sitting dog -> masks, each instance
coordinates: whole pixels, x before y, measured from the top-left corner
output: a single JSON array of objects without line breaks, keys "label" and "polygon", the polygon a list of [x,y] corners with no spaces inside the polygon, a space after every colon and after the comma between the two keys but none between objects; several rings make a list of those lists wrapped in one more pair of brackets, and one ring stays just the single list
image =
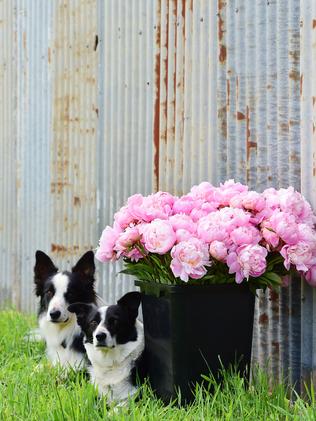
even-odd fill
[{"label": "sitting dog", "polygon": [[144,374],[143,358],[144,340],[143,325],[137,318],[141,297],[138,292],[130,292],[125,295],[114,305],[99,307],[90,304],[82,303],[71,304],[68,308],[70,312],[74,312],[77,316],[78,323],[81,327],[85,336],[84,343],[91,365],[88,369],[90,373],[91,382],[97,386],[100,395],[106,395],[108,402],[116,401],[122,404],[130,396],[134,395],[137,390],[136,383],[138,374],[141,379]]},{"label": "sitting dog", "polygon": [[86,252],[79,260],[70,272],[65,271],[61,272],[57,269],[50,258],[43,251],[37,251],[34,272],[35,291],[40,300],[38,315],[39,327],[40,334],[46,342],[47,356],[53,365],[59,364],[64,367],[71,367],[77,369],[83,368],[85,364],[85,350],[83,342],[83,334],[81,328],[77,323],[76,316],[68,311],[68,306],[73,303],[80,301],[89,304],[96,303],[96,296],[94,288],[95,281],[94,276],[95,271],[94,256],[92,251]]}]

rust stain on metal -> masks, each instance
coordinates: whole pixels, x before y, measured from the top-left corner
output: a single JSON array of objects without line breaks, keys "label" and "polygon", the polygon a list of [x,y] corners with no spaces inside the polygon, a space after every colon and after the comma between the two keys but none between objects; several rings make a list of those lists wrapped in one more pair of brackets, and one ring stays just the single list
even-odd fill
[{"label": "rust stain on metal", "polygon": [[[75,245],[73,246],[67,247],[63,245],[52,243],[51,246],[51,251],[52,253],[56,253],[62,255],[77,254],[77,253],[79,250],[79,246]],[[91,249],[91,247],[88,247],[87,250]],[[84,249],[86,249],[86,248],[85,246]]]},{"label": "rust stain on metal", "polygon": [[278,302],[279,300],[279,294],[276,292],[272,290],[269,290],[269,300],[272,302]]},{"label": "rust stain on metal", "polygon": [[64,187],[71,185],[67,182],[58,181],[56,182],[51,182],[51,192],[52,194],[56,193],[59,194],[63,192]]},{"label": "rust stain on metal", "polygon": [[267,314],[266,313],[262,313],[259,317],[259,324],[268,324],[269,320],[269,318]]},{"label": "rust stain on metal", "polygon": [[279,125],[279,126],[281,130],[281,132],[286,133],[290,132],[289,131],[289,123],[285,122],[281,122]]},{"label": "rust stain on metal", "polygon": [[217,15],[218,19],[218,32],[219,52],[219,59],[220,63],[224,63],[226,61],[227,51],[226,47],[223,43],[224,36],[225,30],[225,23],[222,14],[223,9],[226,7],[226,1],[222,0],[218,0],[218,11]]},{"label": "rust stain on metal", "polygon": [[174,106],[174,121],[172,130],[173,134],[173,138],[175,138],[176,117],[176,73],[177,53],[178,34],[177,29],[177,13],[178,1],[176,0],[173,4],[173,13],[175,20],[175,43],[174,60],[175,66],[173,74],[174,96],[173,104]]},{"label": "rust stain on metal", "polygon": [[[165,76],[163,80],[163,81],[165,85],[166,96],[161,104],[165,118],[165,121],[168,122],[168,73],[169,47],[169,12],[167,9],[166,18],[166,38],[165,42],[164,47],[166,51],[166,56],[163,61],[164,61],[165,71]],[[167,132],[166,135],[165,139],[167,140]],[[168,128],[166,123],[166,129]]]},{"label": "rust stain on metal", "polygon": [[47,52],[48,59],[48,63],[51,63],[51,49],[52,48],[48,47],[48,54]]},{"label": "rust stain on metal", "polygon": [[316,102],[316,98],[314,95],[312,98],[313,107],[314,107]]},{"label": "rust stain on metal", "polygon": [[73,201],[74,206],[78,206],[79,208],[81,205],[81,201],[80,197],[76,196],[74,196]]},{"label": "rust stain on metal", "polygon": [[300,79],[300,74],[298,70],[296,70],[292,69],[289,74],[289,78],[295,81],[299,81]]},{"label": "rust stain on metal", "polygon": [[23,32],[23,48],[26,49],[27,43],[27,41],[26,32]]},{"label": "rust stain on metal", "polygon": [[301,160],[300,161],[300,156],[298,154],[294,153],[292,153],[289,158],[290,159],[290,163],[291,162],[299,164]]},{"label": "rust stain on metal", "polygon": [[239,111],[237,111],[237,120],[244,120],[246,118],[245,114]]},{"label": "rust stain on metal", "polygon": [[94,107],[93,105],[93,109],[95,112],[98,119],[99,117],[99,111],[98,107]]},{"label": "rust stain on metal", "polygon": [[277,341],[272,341],[272,345],[274,349],[274,351],[273,349],[274,353],[279,353],[280,349],[280,343]]},{"label": "rust stain on metal", "polygon": [[314,30],[316,27],[316,19],[313,19],[312,26]]},{"label": "rust stain on metal", "polygon": [[251,149],[256,149],[257,147],[257,143],[253,141],[251,141],[250,122],[250,115],[249,106],[247,106],[246,109],[246,136],[247,154],[247,162],[249,162],[250,154]]},{"label": "rust stain on metal", "polygon": [[303,74],[301,74],[300,77],[300,96],[302,96],[303,86]]},{"label": "rust stain on metal", "polygon": [[156,178],[156,185],[155,187],[158,192],[159,186],[159,160],[160,138],[160,71],[161,41],[161,17],[160,2],[158,2],[157,18],[159,22],[157,24],[155,41],[156,47],[158,50],[155,57],[155,82],[154,80],[155,88],[154,116],[153,129],[153,138],[155,151],[154,152],[154,174]]},{"label": "rust stain on metal", "polygon": [[[183,20],[185,21],[185,8],[186,0],[182,0],[182,7],[181,12]],[[184,36],[184,31],[183,34]],[[184,29],[184,26],[183,27]]]},{"label": "rust stain on metal", "polygon": [[224,63],[226,61],[226,57],[227,53],[226,46],[224,45],[220,45],[219,59],[220,63]]},{"label": "rust stain on metal", "polygon": [[227,107],[231,106],[230,105],[230,82],[228,78],[226,82],[227,99]]},{"label": "rust stain on metal", "polygon": [[225,139],[227,138],[227,109],[226,104],[225,106],[219,109],[218,110],[218,115],[219,125],[221,132],[222,137]]},{"label": "rust stain on metal", "polygon": [[239,97],[239,78],[240,77],[236,76],[236,97],[237,101]]}]

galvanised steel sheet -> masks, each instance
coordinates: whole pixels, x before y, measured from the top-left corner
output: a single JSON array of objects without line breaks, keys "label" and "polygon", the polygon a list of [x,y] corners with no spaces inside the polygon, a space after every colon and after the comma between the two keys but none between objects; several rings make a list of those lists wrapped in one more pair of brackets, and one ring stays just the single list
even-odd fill
[{"label": "galvanised steel sheet", "polygon": [[17,232],[16,228],[17,214],[16,198],[18,186],[16,177],[17,175],[17,168],[15,164],[16,148],[16,94],[15,90],[16,82],[16,59],[15,55],[17,42],[15,34],[16,22],[15,14],[13,8],[8,7],[8,2],[0,1],[0,37],[1,41],[0,56],[0,204],[0,265],[1,269],[0,288],[0,296],[1,303],[10,303],[11,301],[18,305],[19,303],[19,289],[17,284],[20,276],[18,267],[19,259],[16,251],[17,243]]},{"label": "galvanised steel sheet", "polygon": [[[86,249],[95,248],[103,227],[111,223],[115,211],[135,192],[148,194],[159,189],[181,194],[200,181],[208,180],[216,184],[228,178],[234,178],[260,191],[270,186],[285,187],[290,184],[303,192],[315,207],[315,140],[316,8],[314,0],[220,0],[216,1],[144,0],[56,0],[0,1],[0,30],[5,42],[0,52],[1,115],[0,216],[0,281],[1,303],[10,298],[20,308],[31,311],[36,307],[31,285],[34,250],[41,248],[50,253],[59,264],[71,265]],[[274,379],[287,374],[294,382],[307,377],[315,364],[315,293],[296,278],[289,289],[260,296],[256,310],[254,333],[254,359],[262,364],[268,361]],[[116,264],[98,265],[98,290],[106,302],[111,302],[133,286],[133,281],[116,274],[121,268]]]}]

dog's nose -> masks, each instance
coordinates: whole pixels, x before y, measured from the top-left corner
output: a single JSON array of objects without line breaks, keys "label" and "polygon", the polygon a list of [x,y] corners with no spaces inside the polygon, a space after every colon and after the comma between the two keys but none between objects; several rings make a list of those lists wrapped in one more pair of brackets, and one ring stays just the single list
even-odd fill
[{"label": "dog's nose", "polygon": [[98,342],[103,342],[106,338],[107,334],[106,336],[106,333],[98,333],[100,334],[96,334],[96,338]]},{"label": "dog's nose", "polygon": [[54,321],[58,320],[59,316],[60,318],[61,312],[57,310],[55,311],[51,311],[50,314],[51,319]]}]

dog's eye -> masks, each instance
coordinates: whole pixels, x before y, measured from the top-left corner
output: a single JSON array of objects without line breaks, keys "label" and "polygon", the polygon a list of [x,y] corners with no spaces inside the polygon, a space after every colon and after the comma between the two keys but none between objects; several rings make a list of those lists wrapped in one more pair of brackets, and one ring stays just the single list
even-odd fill
[{"label": "dog's eye", "polygon": [[49,299],[50,298],[53,296],[53,292],[51,290],[47,290],[49,291],[46,291],[46,295]]},{"label": "dog's eye", "polygon": [[90,322],[90,326],[93,328],[96,328],[98,325],[97,321],[93,320]]},{"label": "dog's eye", "polygon": [[113,317],[109,319],[108,322],[111,326],[116,326],[118,322],[119,321],[115,318]]}]

